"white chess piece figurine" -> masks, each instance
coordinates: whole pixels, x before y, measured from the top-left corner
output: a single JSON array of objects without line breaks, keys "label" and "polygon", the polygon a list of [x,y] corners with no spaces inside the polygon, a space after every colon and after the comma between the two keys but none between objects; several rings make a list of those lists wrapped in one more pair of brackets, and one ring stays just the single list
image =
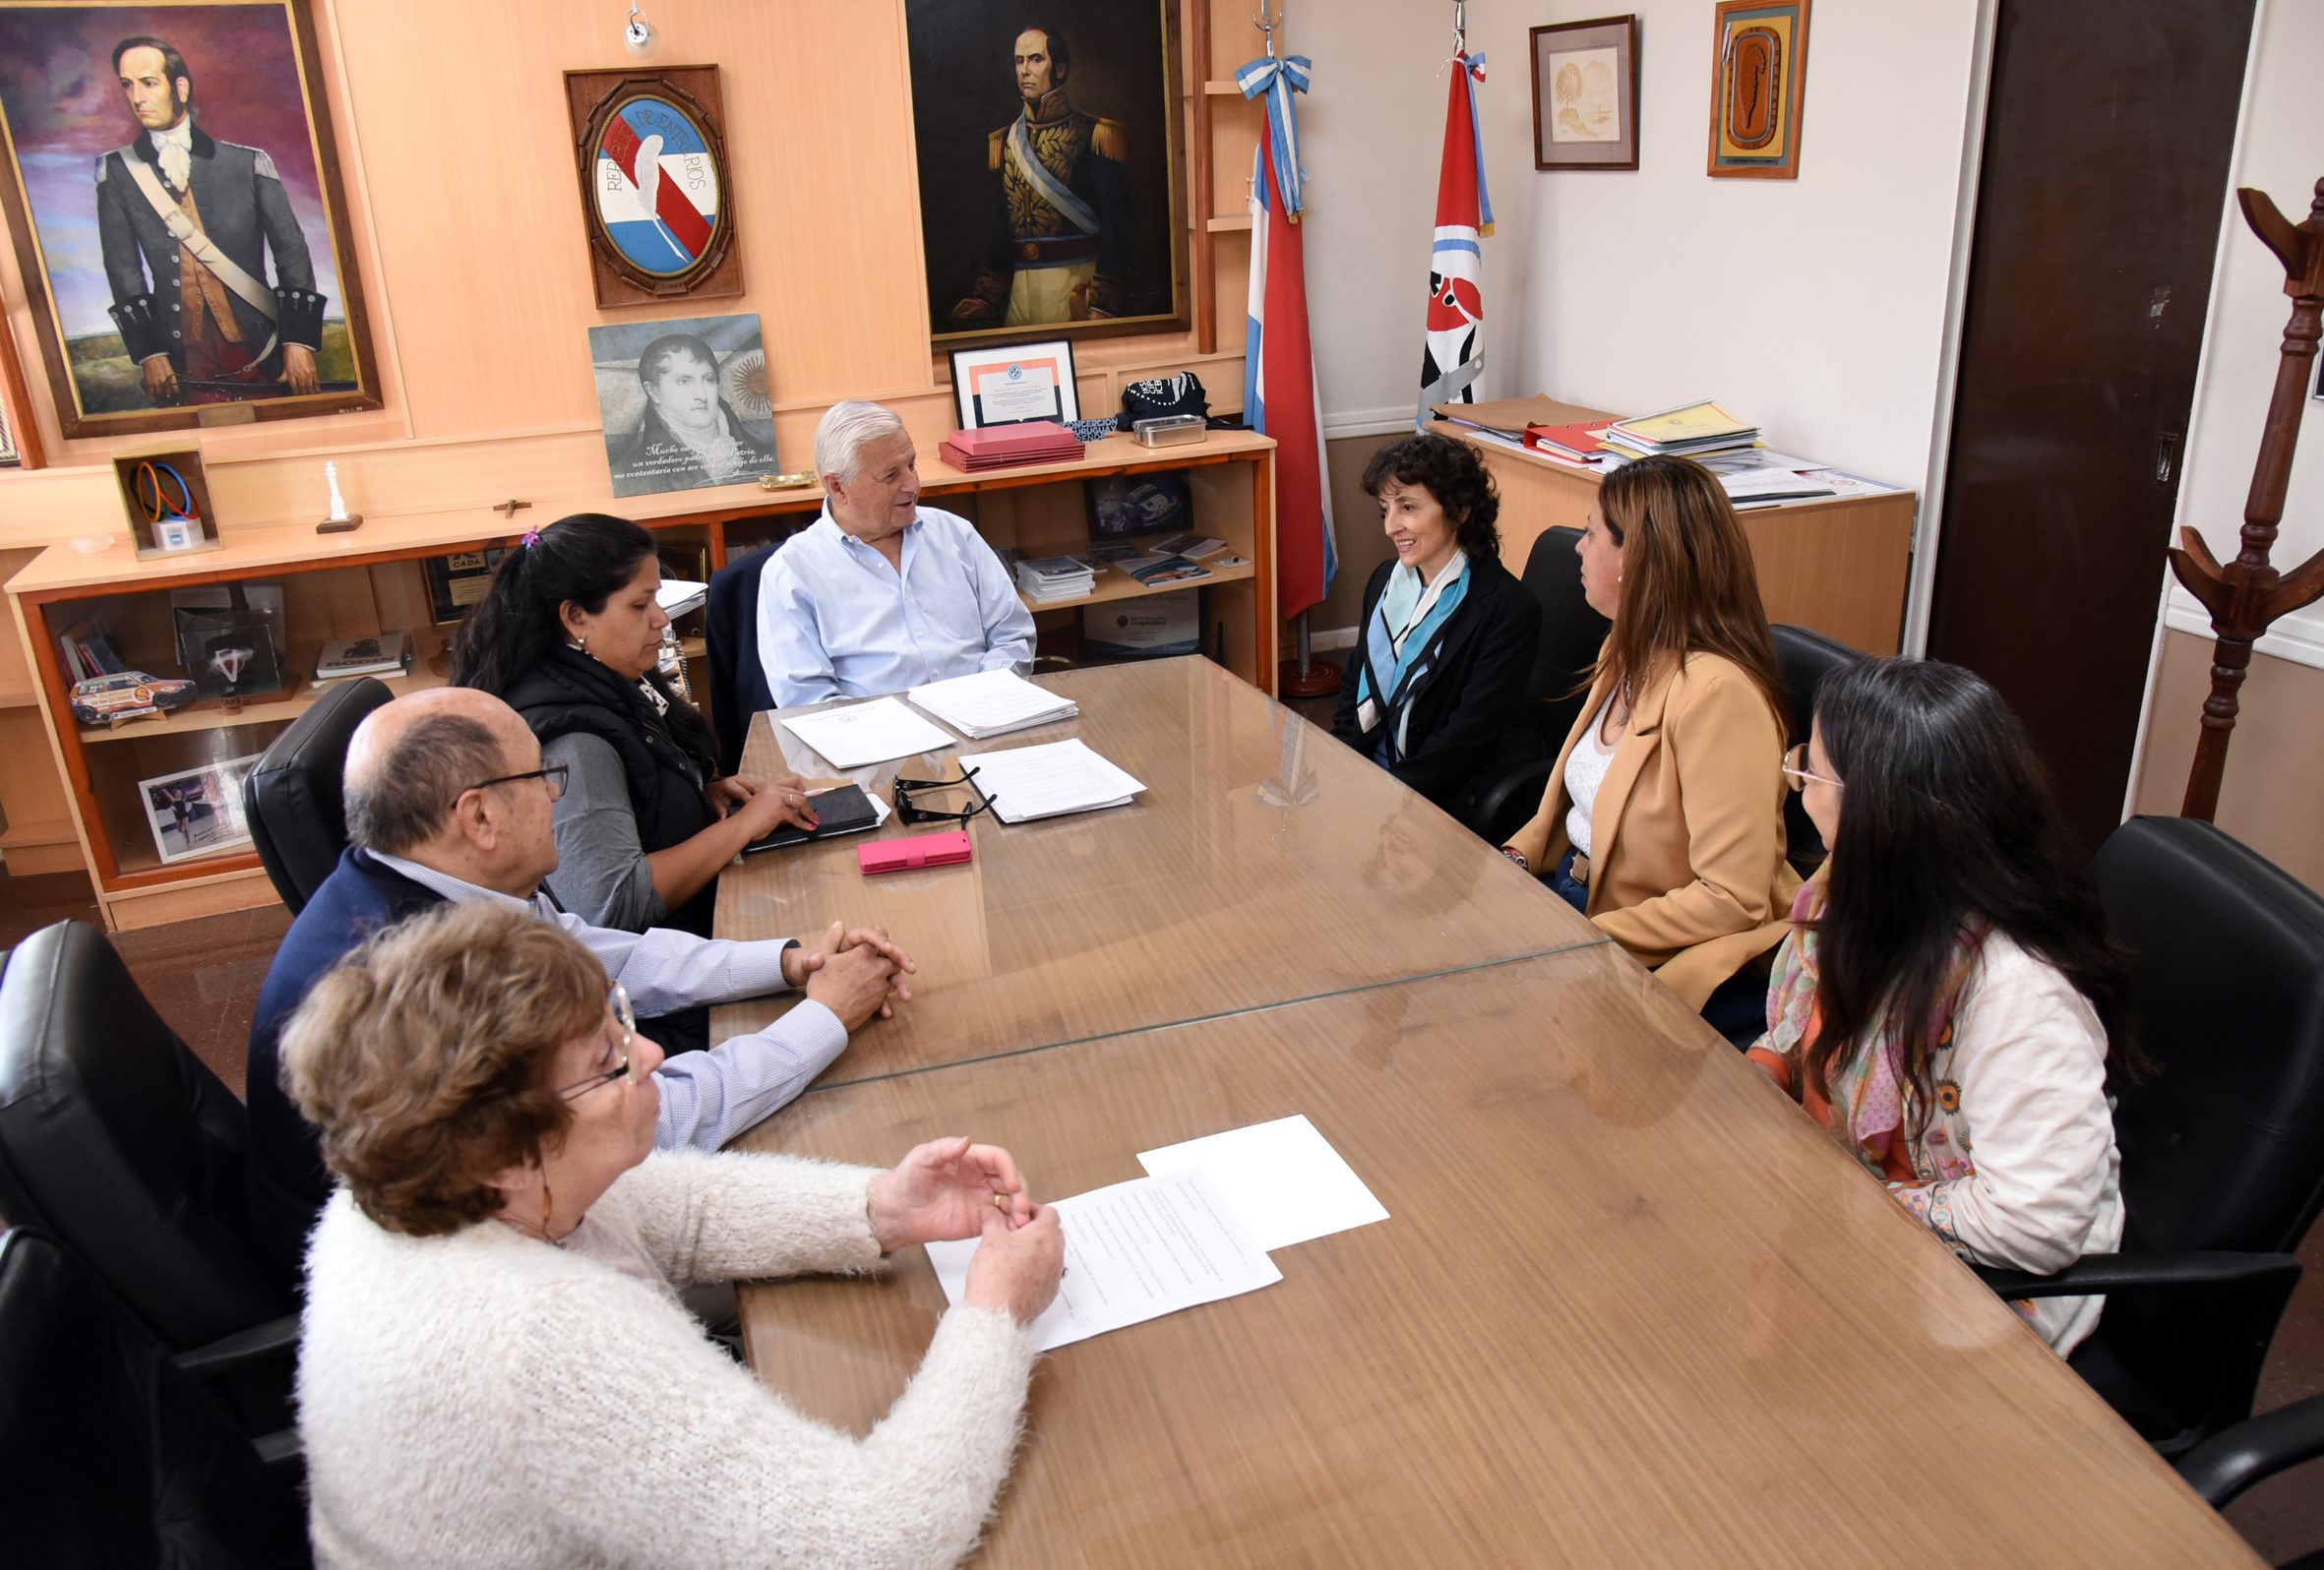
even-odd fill
[{"label": "white chess piece figurine", "polygon": [[349,513],[338,484],[336,462],[326,461],[326,477],[329,488],[331,509],[329,517],[317,524],[316,529],[318,533],[346,532],[355,529],[362,521],[362,515]]}]

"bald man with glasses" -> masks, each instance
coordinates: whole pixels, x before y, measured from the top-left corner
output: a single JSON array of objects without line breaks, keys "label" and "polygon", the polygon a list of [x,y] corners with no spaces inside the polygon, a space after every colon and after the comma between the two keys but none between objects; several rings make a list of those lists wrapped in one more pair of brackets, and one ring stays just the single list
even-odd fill
[{"label": "bald man with glasses", "polygon": [[482,691],[449,686],[397,699],[368,715],[351,740],[343,778],[349,848],[286,934],[259,996],[249,1051],[247,1099],[252,1138],[245,1182],[253,1236],[269,1266],[293,1289],[300,1280],[306,1237],[332,1189],[315,1131],[302,1119],[279,1081],[278,1035],[314,984],[373,933],[444,902],[496,901],[556,923],[584,944],[647,1022],[734,999],[796,989],[806,997],[766,1030],[669,1057],[660,1069],[656,1149],[716,1149],[795,1097],[845,1049],[850,1032],[911,995],[903,978],[916,968],[883,930],[833,924],[812,947],[795,940],[724,941],[665,929],[634,933],[591,927],[557,904],[545,881],[559,865],[550,809],[565,787],[566,765],[543,763],[539,741],[513,708]]}]

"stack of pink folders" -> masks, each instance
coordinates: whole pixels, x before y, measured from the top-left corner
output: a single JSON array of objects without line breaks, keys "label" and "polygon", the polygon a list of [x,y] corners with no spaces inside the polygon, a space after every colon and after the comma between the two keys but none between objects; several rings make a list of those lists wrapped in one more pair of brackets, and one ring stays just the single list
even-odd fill
[{"label": "stack of pink folders", "polygon": [[1082,460],[1084,447],[1069,428],[1053,421],[1032,421],[1023,423],[957,431],[939,445],[944,461],[957,469],[969,472],[1032,464]]}]

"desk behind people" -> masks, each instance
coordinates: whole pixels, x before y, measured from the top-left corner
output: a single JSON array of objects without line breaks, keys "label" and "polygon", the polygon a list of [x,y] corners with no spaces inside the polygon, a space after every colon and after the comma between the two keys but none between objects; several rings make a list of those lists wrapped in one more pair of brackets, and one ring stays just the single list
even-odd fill
[{"label": "desk behind people", "polygon": [[887,693],[988,669],[1029,670],[1035,628],[1005,565],[966,518],[921,506],[916,447],[897,416],[874,403],[846,399],[827,409],[815,434],[816,462],[826,492],[825,513],[789,542],[762,572],[758,629],[760,653],[774,701],[782,707]]},{"label": "desk behind people", "polygon": [[[1077,737],[1147,786],[1130,806],[1010,826],[983,814],[970,823],[971,864],[866,878],[858,867],[858,835],[752,857],[722,877],[717,933],[730,937],[772,936],[796,910],[840,906],[912,938],[914,1006],[865,1031],[832,1077],[858,1077],[1273,1002],[1308,993],[1597,941],[1601,935],[1407,786],[1207,660],[1190,657],[1042,675],[1037,684],[1079,704],[1076,718],[854,772],[866,786],[952,773],[948,756]],[[838,772],[764,714],[754,721],[744,768],[831,778]],[[714,1010],[714,1035],[760,1028],[786,1005],[761,997]],[[889,839],[956,826],[890,820],[874,837]]]}]

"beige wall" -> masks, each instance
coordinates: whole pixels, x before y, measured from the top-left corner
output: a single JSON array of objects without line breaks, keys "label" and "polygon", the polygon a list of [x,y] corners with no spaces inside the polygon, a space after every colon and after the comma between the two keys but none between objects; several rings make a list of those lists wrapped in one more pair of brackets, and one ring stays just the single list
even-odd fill
[{"label": "beige wall", "polygon": [[[2241,708],[2232,740],[2216,821],[2218,825],[2312,887],[2324,891],[2324,806],[2319,805],[2318,780],[2324,778],[2324,730],[2316,722],[2324,712],[2324,669],[2255,653],[2240,696]],[[2134,813],[2176,816],[2195,749],[2201,706],[2208,694],[2211,640],[2178,631],[2165,632],[2146,750],[2138,779]]]},{"label": "beige wall", "polygon": [[[511,495],[532,499],[545,514],[613,503],[597,422],[586,332],[595,325],[754,312],[762,319],[783,458],[804,468],[815,419],[833,398],[867,394],[895,404],[927,448],[955,424],[929,346],[901,2],[693,4],[655,13],[663,63],[720,65],[744,284],[742,296],[598,311],[592,299],[562,72],[623,65],[619,7],[555,0],[315,0],[319,52],[350,215],[349,247],[364,286],[387,405],[376,412],[182,433],[201,446],[223,529],[290,524],[320,516],[323,459],[336,457],[349,504],[367,515],[480,510]],[[120,440],[61,441],[39,361],[30,303],[10,246],[0,244],[0,305],[31,374],[32,405],[53,467],[39,473],[0,472],[0,545],[51,543],[123,522],[106,459]],[[1075,355],[1088,413],[1111,412],[1126,375],[1196,369],[1221,413],[1240,408],[1249,237],[1219,236],[1217,353],[1198,357],[1192,332],[1084,342]],[[1257,109],[1233,94],[1210,94],[1221,160],[1206,207],[1239,214]],[[1260,49],[1247,4],[1209,0],[1216,24],[1206,78],[1220,78]],[[756,490],[734,486],[632,503],[633,516],[749,504]],[[489,148],[486,158],[437,155],[445,148]]]}]

